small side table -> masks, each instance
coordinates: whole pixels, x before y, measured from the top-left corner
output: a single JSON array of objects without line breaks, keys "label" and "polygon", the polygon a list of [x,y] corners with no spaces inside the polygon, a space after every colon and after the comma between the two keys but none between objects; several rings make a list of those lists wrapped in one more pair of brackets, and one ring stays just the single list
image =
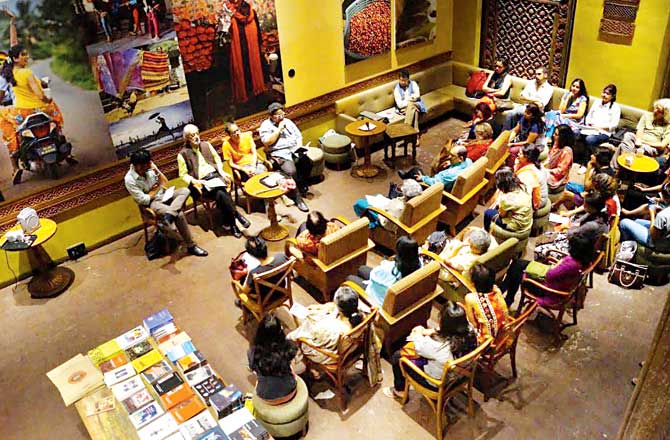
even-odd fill
[{"label": "small side table", "polygon": [[618,164],[625,169],[634,173],[651,173],[657,171],[659,168],[659,163],[653,158],[648,156],[631,153],[624,153],[619,155],[617,159]]},{"label": "small side table", "polygon": [[[359,177],[371,178],[376,176],[381,172],[381,167],[371,164],[371,155],[369,141],[371,137],[383,133],[386,129],[386,124],[379,121],[374,121],[367,119],[358,120],[351,122],[345,126],[345,130],[349,135],[360,139],[360,144],[364,149],[365,153],[363,165],[359,165],[352,168],[352,174]],[[370,124],[371,130],[362,130],[359,128],[367,124]]]},{"label": "small side table", "polygon": [[[416,151],[419,133],[419,131],[409,124],[401,123],[386,126],[385,134],[389,141],[390,142],[384,144],[384,162],[391,168],[395,167],[396,153],[396,148],[399,143],[401,147],[404,147],[404,156],[407,156],[408,143],[412,145],[412,164],[416,163]],[[391,149],[391,160],[388,156],[388,152],[389,146]]]},{"label": "small side table", "polygon": [[[30,247],[22,250],[27,251],[29,262],[31,266],[33,275],[31,280],[28,284],[28,290],[33,298],[48,298],[56,296],[65,291],[72,283],[75,277],[74,272],[68,268],[56,266],[42,245],[55,235],[57,228],[57,224],[51,219],[40,218],[40,228],[33,232],[37,237]],[[17,225],[9,230],[21,230],[20,225]],[[4,236],[0,240],[0,246],[7,240]]]},{"label": "small side table", "polygon": [[278,223],[275,205],[275,200],[288,192],[278,186],[276,187],[268,187],[260,181],[274,172],[266,172],[254,176],[248,179],[244,184],[244,191],[248,196],[267,201],[267,214],[270,222],[269,226],[262,230],[261,235],[265,240],[272,241],[281,241],[289,235],[288,228]]}]

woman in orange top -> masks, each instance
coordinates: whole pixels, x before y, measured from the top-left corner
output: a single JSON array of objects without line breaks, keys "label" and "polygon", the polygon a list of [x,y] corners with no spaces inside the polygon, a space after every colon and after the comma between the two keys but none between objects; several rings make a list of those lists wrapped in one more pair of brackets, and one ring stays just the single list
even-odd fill
[{"label": "woman in orange top", "polygon": [[228,123],[224,128],[229,137],[228,139],[223,141],[222,146],[222,153],[225,161],[226,159],[231,167],[241,172],[245,180],[254,175],[267,171],[266,167],[259,161],[256,146],[251,132],[241,132],[236,123]]},{"label": "woman in orange top", "polygon": [[569,174],[573,161],[573,152],[572,148],[576,142],[571,128],[567,125],[561,124],[556,129],[553,134],[553,144],[544,163],[545,167],[549,172],[547,183],[550,188],[556,189],[563,185],[567,184],[569,178]]},{"label": "woman in orange top", "polygon": [[468,293],[465,297],[465,309],[468,320],[475,330],[477,335],[478,343],[482,343],[488,336],[495,338],[509,319],[508,307],[500,290],[495,284],[495,272],[491,269],[481,264],[477,264],[470,270],[470,276],[477,293]]},{"label": "woman in orange top", "polygon": [[321,212],[315,211],[311,211],[308,215],[304,230],[299,233],[296,239],[298,247],[301,251],[314,256],[318,254],[318,246],[322,238],[340,229],[340,226],[336,223],[331,221],[327,221]]}]

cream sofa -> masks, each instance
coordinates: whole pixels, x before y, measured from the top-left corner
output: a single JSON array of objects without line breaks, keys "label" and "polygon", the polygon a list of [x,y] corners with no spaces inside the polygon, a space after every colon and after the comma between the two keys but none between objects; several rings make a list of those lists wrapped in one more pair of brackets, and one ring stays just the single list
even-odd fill
[{"label": "cream sofa", "polygon": [[[485,69],[453,61],[449,61],[413,74],[411,78],[419,84],[427,112],[422,115],[420,122],[425,123],[452,111],[469,116],[478,100],[465,96],[465,89],[471,72],[479,70],[490,71]],[[345,125],[355,120],[362,111],[379,112],[394,106],[393,91],[397,81],[392,81],[357,93],[336,101],[336,130],[341,133],[345,133]],[[619,126],[635,128],[639,119],[646,110],[620,104],[622,109],[622,117]],[[520,94],[528,80],[516,77],[512,77],[511,99],[518,102]],[[549,108],[556,110],[566,89],[555,87]],[[607,84],[588,84],[592,91],[599,91]],[[382,134],[372,139],[372,143],[382,139]],[[593,103],[598,97],[592,96],[589,103]],[[397,123],[403,119],[397,119],[391,123]],[[504,112],[497,117],[504,118]]]}]

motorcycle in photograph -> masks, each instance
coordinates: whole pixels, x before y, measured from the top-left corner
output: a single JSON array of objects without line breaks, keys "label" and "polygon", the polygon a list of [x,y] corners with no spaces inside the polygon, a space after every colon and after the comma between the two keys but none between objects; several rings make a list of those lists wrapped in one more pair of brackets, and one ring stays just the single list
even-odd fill
[{"label": "motorcycle in photograph", "polygon": [[[58,164],[65,160],[69,163],[76,162],[71,156],[72,146],[61,133],[60,128],[47,114],[38,111],[28,116],[18,128],[16,133],[19,144],[19,168],[29,171],[44,174],[51,179],[58,179]],[[14,184],[21,183],[15,181]]]}]

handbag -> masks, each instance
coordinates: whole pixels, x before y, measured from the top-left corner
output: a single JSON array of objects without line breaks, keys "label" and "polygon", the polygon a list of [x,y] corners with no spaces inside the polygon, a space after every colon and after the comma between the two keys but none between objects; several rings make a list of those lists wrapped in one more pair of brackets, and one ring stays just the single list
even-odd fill
[{"label": "handbag", "polygon": [[234,258],[233,259],[230,264],[229,267],[232,279],[238,281],[246,277],[248,273],[248,269],[247,265],[242,256],[247,251],[243,251]]},{"label": "handbag", "polygon": [[648,266],[637,264],[621,260],[617,260],[612,268],[608,277],[608,281],[613,284],[629,289],[640,289],[644,287],[644,282],[647,275]]}]

